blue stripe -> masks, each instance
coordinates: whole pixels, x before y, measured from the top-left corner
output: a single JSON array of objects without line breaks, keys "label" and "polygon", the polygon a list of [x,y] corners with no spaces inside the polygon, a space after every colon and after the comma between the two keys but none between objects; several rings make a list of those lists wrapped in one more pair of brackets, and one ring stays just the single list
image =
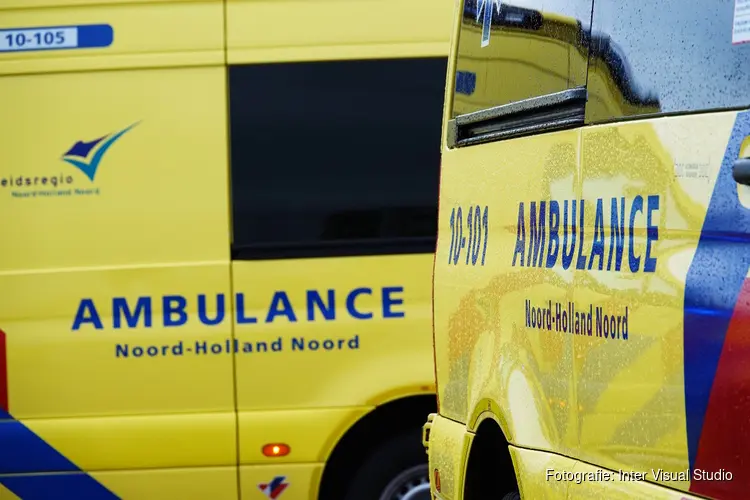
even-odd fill
[{"label": "blue stripe", "polygon": [[283,482],[285,480],[285,476],[275,476],[270,485],[270,491],[272,492],[276,490]]},{"label": "blue stripe", "polygon": [[55,498],[66,499],[114,499],[119,498],[92,477],[84,472],[30,429],[5,412],[1,417],[11,419],[0,423],[0,483],[22,499],[30,500]]},{"label": "blue stripe", "polygon": [[57,500],[110,500],[119,498],[87,474],[82,472],[70,474],[28,475],[0,477],[0,482],[8,489],[23,500],[48,500],[53,498]]},{"label": "blue stripe", "polygon": [[53,472],[78,472],[79,468],[20,422],[12,420],[0,423],[0,447],[3,451],[0,455],[0,475]]},{"label": "blue stripe", "polygon": [[107,24],[96,24],[92,25],[86,25],[78,26],[78,48],[100,48],[109,46],[113,43],[114,34],[112,26]]},{"label": "blue stripe", "polygon": [[716,237],[717,234],[750,234],[750,212],[741,205],[737,195],[737,186],[732,175],[733,162],[738,158],[742,141],[750,134],[750,112],[743,112],[737,116],[709,204],[695,255],[687,273],[684,306],[684,366],[687,436],[690,469],[694,467],[710,393],[717,369],[726,334],[741,288],[750,268],[750,248],[745,241],[730,242]]}]

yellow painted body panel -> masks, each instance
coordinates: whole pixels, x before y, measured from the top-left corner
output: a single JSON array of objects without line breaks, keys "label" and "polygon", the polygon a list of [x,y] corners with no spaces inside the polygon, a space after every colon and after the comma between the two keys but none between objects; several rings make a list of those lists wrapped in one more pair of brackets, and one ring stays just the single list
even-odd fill
[{"label": "yellow painted body panel", "polygon": [[[433,259],[431,255],[400,256],[234,262],[232,266],[235,291],[244,294],[245,315],[263,319],[275,290],[285,290],[298,321],[281,318],[270,324],[235,324],[236,339],[241,343],[265,343],[272,352],[277,345],[279,352],[238,354],[235,361],[240,465],[265,464],[270,461],[260,451],[264,444],[278,442],[290,444],[291,455],[275,460],[283,463],[324,462],[346,430],[377,405],[399,398],[434,391],[432,380],[432,359],[424,354],[430,352],[431,340],[428,326],[431,322],[430,281]],[[312,322],[307,315],[306,290],[335,289],[336,320],[322,320],[318,310]],[[382,289],[402,285],[404,306],[395,306],[394,311],[405,312],[405,318],[383,318]],[[344,300],[347,292],[360,287],[372,288],[372,295],[357,298],[357,311],[373,313],[373,320],[361,321],[348,316]],[[295,475],[299,477],[319,471],[315,468],[300,468]],[[280,375],[291,366],[301,377]],[[276,377],[273,383],[258,383],[270,376]],[[306,476],[305,483],[316,484],[312,476]],[[247,472],[248,477],[255,477],[254,472]]]},{"label": "yellow painted body panel", "polygon": [[235,466],[223,467],[177,468],[146,470],[130,470],[106,472],[92,472],[92,477],[99,481],[108,488],[122,498],[135,498],[147,500],[158,500],[168,498],[181,498],[193,500],[199,500],[209,498],[220,500],[231,500],[239,498],[237,475],[237,471]]},{"label": "yellow painted body panel", "polygon": [[[226,167],[207,172],[206,165],[226,163],[226,101],[224,68],[133,71],[6,76],[1,81],[3,99],[10,99],[0,131],[6,138],[18,137],[14,144],[26,147],[7,147],[0,153],[4,178],[12,181],[13,186],[4,186],[0,212],[14,214],[13,219],[3,218],[0,230],[15,241],[14,251],[6,251],[0,263],[0,270],[15,273],[30,271],[60,272],[70,268],[84,268],[93,273],[114,271],[114,267],[190,262],[223,264],[226,272],[229,251],[225,243],[228,227]],[[93,186],[83,173],[60,161],[60,156],[78,140],[90,140],[135,125],[107,152]],[[60,195],[40,197],[44,178],[62,178],[60,191],[98,189],[99,194],[77,195],[72,191],[70,203],[61,206]],[[43,120],[26,110],[37,107],[49,119]],[[33,141],[41,135],[49,146],[35,148]],[[187,155],[183,144],[201,144]],[[33,210],[19,210],[18,205],[28,201]],[[197,227],[194,221],[197,217],[207,222]],[[194,93],[206,96],[196,102]],[[13,196],[8,188],[19,188]],[[86,120],[78,119],[84,109]],[[148,213],[150,224],[142,223]],[[210,202],[218,196],[220,203]]]},{"label": "yellow painted body panel", "polygon": [[[295,323],[282,318],[268,325],[252,324],[234,326],[239,342],[265,341],[269,344],[281,338],[284,350],[275,355],[255,358],[250,355],[237,358],[237,394],[239,411],[247,411],[316,406],[320,407],[369,406],[380,404],[399,395],[426,391],[424,373],[432,369],[432,361],[420,354],[430,350],[431,340],[429,336],[405,335],[410,331],[418,331],[431,322],[430,281],[410,277],[430,277],[433,261],[431,254],[430,255],[234,262],[232,266],[235,291],[244,293],[246,315],[262,318],[268,310],[270,301],[276,290],[285,290],[297,317]],[[336,319],[327,321],[318,315],[311,321],[307,314],[306,290],[335,289]],[[384,317],[382,309],[383,288],[403,285],[404,293],[397,296],[403,299],[405,306],[394,306],[394,311],[405,313],[404,319]],[[372,288],[372,294],[357,299],[356,306],[360,312],[373,314],[373,320],[363,321],[348,316],[345,305],[345,293],[359,287]],[[298,379],[281,377],[276,384],[257,384],[257,380],[292,364],[302,373],[309,373],[304,383]],[[386,359],[403,369],[390,373],[381,373],[380,360]],[[309,343],[315,340],[321,344],[320,351],[310,350]],[[354,385],[345,374],[355,371],[357,381]],[[327,339],[333,341],[332,349],[322,346]],[[320,356],[325,356],[326,362],[321,366]],[[401,348],[394,352],[393,345]]]},{"label": "yellow painted body panel", "polygon": [[139,0],[77,0],[47,0],[33,1],[0,0],[0,29],[23,27],[81,25],[107,22],[112,26],[115,33],[113,43],[104,51],[95,48],[87,49],[0,53],[0,75],[69,71],[94,71],[125,68],[153,68],[222,65],[224,61],[224,2],[220,0],[150,0],[146,3]]},{"label": "yellow painted body panel", "polygon": [[227,57],[230,64],[238,63],[366,58],[431,56],[447,54],[453,4],[451,0],[419,0],[410,2],[369,0],[344,1],[336,0],[289,0],[279,1],[227,0]]},{"label": "yellow painted body panel", "polygon": [[[436,356],[441,413],[466,425],[469,431],[476,429],[476,415],[490,401],[506,436],[513,444],[577,458],[612,471],[648,472],[647,481],[686,491],[691,480],[657,480],[650,471],[660,469],[676,474],[688,469],[682,346],[685,281],[736,114],[727,112],[708,116],[663,118],[625,124],[596,126],[443,152],[440,232],[435,279]],[[668,211],[658,219],[659,239],[650,252],[663,263],[647,281],[628,275],[592,270],[516,267],[511,265],[517,239],[516,226],[519,203],[533,200],[623,198],[634,192],[659,196]],[[544,308],[548,302],[583,304],[609,311],[628,308],[630,339],[624,340],[565,334],[532,328],[526,324],[525,300]],[[489,205],[491,215],[486,268],[448,265],[450,243],[449,208],[471,203]],[[569,491],[571,497],[592,497],[627,495],[673,498],[675,494],[640,482],[614,481]],[[707,169],[705,177],[680,176],[675,166],[682,161],[701,162]],[[633,252],[638,257],[646,254],[646,218],[635,227]],[[595,233],[594,210],[586,212],[584,233]],[[526,485],[521,468],[516,468],[522,489],[540,487]],[[690,137],[702,137],[699,144],[687,145]],[[540,474],[533,473],[531,481],[539,483]],[[587,470],[585,465],[576,465],[576,470]]]},{"label": "yellow painted body panel", "polygon": [[0,500],[17,500],[20,498],[1,484],[0,485]]},{"label": "yellow painted body panel", "polygon": [[[684,500],[696,497],[686,496],[684,493],[656,486],[640,479],[642,476],[633,475],[632,472],[637,470],[626,469],[627,473],[622,474],[618,471],[610,472],[606,476],[602,474],[603,470],[583,462],[576,462],[573,472],[573,480],[566,481],[568,490],[568,498],[604,498],[616,500],[638,498],[645,498],[657,500]],[[604,477],[605,479],[591,481],[582,479],[584,477]]]},{"label": "yellow painted body panel", "polygon": [[273,477],[286,476],[289,483],[294,484],[294,488],[289,488],[284,491],[284,499],[295,500],[304,500],[318,498],[318,488],[324,465],[320,463],[307,463],[303,464],[283,465],[266,465],[254,467],[241,466],[239,472],[241,492],[254,492],[246,496],[262,498],[257,492],[257,485]]},{"label": "yellow painted body panel", "polygon": [[511,447],[511,452],[522,498],[545,499],[581,498],[570,494],[570,480],[555,480],[555,473],[564,474],[575,471],[576,462],[568,457],[521,448]]},{"label": "yellow painted body panel", "polygon": [[[706,116],[662,118],[637,123],[592,127],[582,132],[583,150],[582,160],[583,196],[620,197],[634,191],[658,195],[664,207],[658,221],[659,240],[652,249],[661,264],[648,279],[634,280],[632,276],[590,271],[577,273],[576,300],[612,310],[629,308],[629,329],[640,334],[637,342],[627,342],[615,349],[602,350],[589,338],[575,344],[581,448],[580,455],[583,460],[616,469],[647,470],[658,467],[675,472],[688,469],[683,370],[683,321],[687,273],[697,246],[709,201],[737,113],[725,112]],[[677,165],[687,160],[706,165],[706,179],[680,175]],[[634,239],[636,255],[644,255],[647,241],[642,228]],[[666,481],[668,485],[678,489],[688,489],[690,481]],[[585,225],[594,231],[594,220],[592,216]],[[700,137],[699,143],[687,144],[692,137]]]},{"label": "yellow painted body panel", "polygon": [[[748,156],[750,125],[748,112],[727,111],[623,121],[450,148],[449,128],[455,116],[565,89],[568,66],[543,65],[550,73],[560,76],[563,85],[545,85],[543,79],[529,96],[513,82],[528,80],[529,61],[537,61],[537,41],[540,48],[550,40],[531,41],[522,49],[511,30],[492,32],[491,45],[480,49],[481,26],[456,16],[445,97],[439,235],[434,278],[435,362],[440,414],[435,416],[428,447],[431,467],[441,471],[442,492],[432,492],[443,500],[463,499],[468,450],[456,445],[459,439],[473,440],[481,420],[489,413],[511,445],[514,468],[522,498],[696,498],[696,489],[711,484],[717,498],[743,498],[731,476],[745,475],[745,463],[729,447],[732,433],[745,431],[720,428],[722,408],[732,407],[726,384],[742,387],[741,365],[724,371],[723,400],[712,394],[702,436],[695,430],[695,380],[714,376],[696,345],[696,315],[731,315],[732,326],[746,318],[747,288],[742,289],[734,309],[696,311],[696,298],[718,305],[730,284],[719,291],[708,276],[727,275],[727,282],[747,280],[745,263],[728,262],[732,250],[743,253],[746,225],[736,214],[750,207],[750,188],[733,180],[729,171],[735,159]],[[609,71],[594,57],[589,64],[589,85],[597,86],[586,105],[612,116],[642,104],[644,114],[659,111],[648,103],[625,102]],[[473,257],[467,210],[488,218],[478,259]],[[456,91],[455,71],[474,73],[477,83],[470,94]],[[576,244],[569,241],[568,201],[578,200]],[[689,447],[721,439],[693,468]],[[533,252],[532,226],[538,215],[549,239]],[[746,353],[746,343],[725,344],[721,356]],[[553,202],[558,208],[555,250],[551,238]],[[723,478],[700,482],[695,472],[724,473]],[[737,216],[737,234],[717,230]],[[734,469],[718,469],[716,457],[734,460]],[[707,252],[719,252],[727,262],[717,260],[709,270]],[[561,327],[563,313],[571,312],[570,326]],[[724,335],[707,326],[700,335]],[[702,469],[712,453],[714,469]],[[549,470],[560,472],[562,480],[549,477]],[[571,261],[562,264],[566,244]],[[614,230],[624,221],[624,234]]]},{"label": "yellow painted body panel", "polygon": [[440,470],[441,491],[433,491],[441,498],[459,498],[463,487],[464,469],[473,434],[466,432],[465,426],[459,422],[451,420],[440,415],[435,415],[430,432],[430,440],[429,467],[431,471]]},{"label": "yellow painted body panel", "polygon": [[282,464],[324,462],[345,430],[349,428],[373,408],[361,406],[339,408],[294,410],[290,409],[271,411],[249,411],[241,412],[238,419],[239,428],[244,430],[240,444],[240,463],[247,465],[260,464],[268,464],[270,460],[262,454],[262,448],[266,443],[282,442],[290,445],[293,451],[289,456],[275,458],[273,462]]},{"label": "yellow painted body panel", "polygon": [[[6,341],[9,414],[5,416],[0,392],[0,472],[0,484],[38,483],[66,498],[87,496],[53,484],[56,477],[81,475],[89,486],[124,499],[266,498],[258,486],[282,475],[289,484],[283,499],[316,498],[326,460],[347,430],[378,406],[403,397],[435,393],[431,349],[431,255],[244,261],[231,261],[231,243],[227,65],[236,63],[439,56],[447,56],[452,2],[269,2],[226,0],[0,0],[0,30],[53,26],[108,24],[114,33],[111,45],[99,48],[0,52],[0,235],[0,330]],[[29,458],[47,457],[36,473],[6,467],[10,456],[2,443],[21,428],[47,448],[30,450]],[[336,321],[307,320],[306,290],[335,290]],[[102,138],[108,144],[91,176],[67,161],[68,153]],[[265,322],[275,292],[286,291],[298,317],[295,323],[283,317]],[[346,311],[346,294],[361,286],[373,291],[356,297],[356,309],[375,314],[371,321],[354,320]],[[263,444],[289,443],[291,454],[274,460],[261,454]],[[405,317],[384,317],[383,293],[394,299],[388,311],[405,312]],[[244,346],[266,342],[268,352],[244,352]],[[1,500],[18,498],[5,486],[0,486]],[[238,317],[258,317],[258,324],[240,324]],[[273,352],[275,340],[284,344],[283,352]],[[403,287],[403,292],[384,292],[383,287]],[[319,350],[311,352],[310,341],[319,341]],[[423,18],[416,30],[411,20]]]},{"label": "yellow painted body panel", "polygon": [[[513,336],[514,325],[519,319],[512,316],[530,290],[562,302],[573,295],[572,273],[557,273],[544,269],[506,269],[502,272],[489,273],[484,270],[493,267],[493,256],[512,255],[516,242],[514,226],[518,209],[513,200],[537,189],[539,177],[549,179],[550,188],[560,197],[575,198],[579,188],[576,183],[576,159],[578,155],[578,133],[573,130],[559,133],[493,143],[480,147],[444,151],[442,169],[439,234],[450,236],[449,215],[453,207],[466,204],[466,195],[471,193],[473,204],[490,205],[489,233],[494,237],[487,240],[487,262],[485,268],[447,265],[450,244],[439,246],[437,255],[435,305],[436,349],[441,413],[454,420],[468,422],[487,397],[499,405],[506,434],[513,443],[521,442],[538,449],[574,450],[577,440],[572,365],[573,338],[561,336],[551,339],[545,332],[533,332],[520,338]],[[502,168],[508,170],[497,185],[485,181],[498,167],[486,161],[487,156],[502,159]],[[501,353],[505,361],[501,371],[497,371],[497,357]],[[496,256],[494,266],[501,265]]]}]

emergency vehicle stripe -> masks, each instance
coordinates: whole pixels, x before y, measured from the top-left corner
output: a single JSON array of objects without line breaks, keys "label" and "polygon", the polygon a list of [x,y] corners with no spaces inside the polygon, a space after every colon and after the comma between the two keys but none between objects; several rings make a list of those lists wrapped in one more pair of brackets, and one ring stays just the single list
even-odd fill
[{"label": "emergency vehicle stripe", "polygon": [[13,420],[0,423],[0,441],[3,451],[0,455],[0,475],[15,474],[71,472],[80,472],[80,469],[60,453],[48,444],[21,422]]},{"label": "emergency vehicle stripe", "polygon": [[8,414],[9,409],[8,390],[7,367],[6,342],[6,334],[0,329],[0,419],[10,418]]},{"label": "emergency vehicle stripe", "polygon": [[714,480],[692,481],[691,491],[714,498],[740,498],[747,495],[750,490],[750,474],[745,473],[750,455],[750,386],[747,382],[747,361],[750,357],[750,343],[747,338],[750,327],[750,280],[745,279],[726,337],[709,400],[695,464],[695,468],[711,472],[723,470],[732,473],[732,481]]},{"label": "emergency vehicle stripe", "polygon": [[112,493],[86,473],[78,472],[79,473],[61,474],[24,475],[4,477],[0,478],[2,484],[20,498],[24,500],[41,500],[53,497],[60,500],[102,500],[119,498]]},{"label": "emergency vehicle stripe", "polygon": [[17,496],[25,500],[45,499],[53,496],[62,500],[83,498],[95,500],[119,498],[88,474],[84,472],[21,422],[14,419],[9,412],[8,390],[7,353],[6,334],[0,330],[0,483]]},{"label": "emergency vehicle stripe", "polygon": [[19,497],[25,500],[33,500],[50,498],[50,494],[54,494],[55,498],[66,499],[76,499],[109,500],[119,498],[90,475],[84,472],[22,423],[16,420],[6,421],[0,423],[0,483]]},{"label": "emergency vehicle stripe", "polygon": [[[737,392],[742,380],[731,377],[716,377],[719,369],[734,373],[737,367],[728,365],[741,362],[740,358],[731,355],[732,349],[727,342],[728,333],[750,265],[750,240],[745,239],[750,233],[750,210],[744,208],[738,198],[736,184],[732,176],[733,163],[738,157],[742,141],[750,134],[750,112],[738,113],[707,210],[696,253],[687,273],[684,308],[684,361],[687,439],[690,469],[702,463],[719,465],[729,452],[738,454],[737,463],[750,463],[750,448],[703,447],[702,433],[709,439],[715,439],[718,434],[729,439],[728,443],[748,433],[742,423],[733,420],[717,430],[716,423],[706,419],[707,412],[732,412],[735,401],[743,396]],[[702,489],[706,483],[692,481],[691,491]],[[736,480],[725,483],[733,490],[742,485]],[[727,399],[717,395],[737,393]],[[741,471],[732,471],[736,478]]]}]

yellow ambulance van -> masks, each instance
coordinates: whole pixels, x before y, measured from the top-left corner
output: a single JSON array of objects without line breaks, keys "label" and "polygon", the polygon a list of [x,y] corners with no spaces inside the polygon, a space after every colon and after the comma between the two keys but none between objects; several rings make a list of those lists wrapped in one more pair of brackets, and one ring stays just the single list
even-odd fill
[{"label": "yellow ambulance van", "polygon": [[423,426],[423,442],[428,451],[432,494],[438,500],[625,498],[683,499],[690,498],[745,499],[750,488],[750,386],[748,379],[750,312],[750,4],[747,0],[707,3],[696,0],[457,0],[444,110],[438,236],[434,276],[434,345],[439,409]]},{"label": "yellow ambulance van", "polygon": [[435,408],[431,327],[431,277],[436,235],[441,116],[452,10],[449,0],[357,0],[0,0],[0,499],[263,499],[386,500],[429,496],[428,473],[420,436],[425,416]]}]

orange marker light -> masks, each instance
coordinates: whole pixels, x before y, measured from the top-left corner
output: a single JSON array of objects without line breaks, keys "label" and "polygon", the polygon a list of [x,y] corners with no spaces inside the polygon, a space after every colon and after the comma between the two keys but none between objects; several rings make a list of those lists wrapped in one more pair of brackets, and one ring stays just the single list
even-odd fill
[{"label": "orange marker light", "polygon": [[289,445],[282,443],[271,443],[263,446],[262,451],[265,456],[270,457],[280,457],[288,455],[291,451]]},{"label": "orange marker light", "polygon": [[434,469],[434,486],[437,492],[441,492],[441,486],[440,477],[438,469]]}]

